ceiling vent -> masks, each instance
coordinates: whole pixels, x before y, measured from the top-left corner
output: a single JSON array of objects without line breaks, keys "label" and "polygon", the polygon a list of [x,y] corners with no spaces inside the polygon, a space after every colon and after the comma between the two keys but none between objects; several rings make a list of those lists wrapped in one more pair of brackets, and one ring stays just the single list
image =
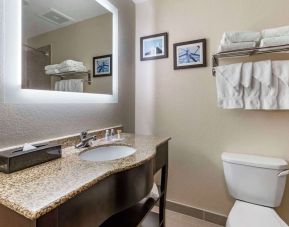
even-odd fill
[{"label": "ceiling vent", "polygon": [[40,17],[52,23],[59,25],[67,24],[69,22],[73,21],[73,18],[70,17],[54,9],[50,9],[50,10],[42,15],[40,15]]}]

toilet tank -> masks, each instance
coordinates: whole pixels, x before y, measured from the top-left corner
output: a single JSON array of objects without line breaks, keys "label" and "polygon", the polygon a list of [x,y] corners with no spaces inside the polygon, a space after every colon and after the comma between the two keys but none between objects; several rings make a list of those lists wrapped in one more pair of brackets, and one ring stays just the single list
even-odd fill
[{"label": "toilet tank", "polygon": [[288,168],[288,164],[285,160],[281,159],[267,157],[254,155],[231,153],[223,153],[222,156],[225,178],[229,192],[236,199],[259,205],[271,207],[277,207],[280,205],[284,192],[286,181],[286,177],[289,173]]}]

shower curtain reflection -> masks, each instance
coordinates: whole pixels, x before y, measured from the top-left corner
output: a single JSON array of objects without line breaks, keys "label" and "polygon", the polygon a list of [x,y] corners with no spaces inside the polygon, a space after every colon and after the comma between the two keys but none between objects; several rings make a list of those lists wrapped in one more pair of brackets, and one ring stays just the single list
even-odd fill
[{"label": "shower curtain reflection", "polygon": [[45,74],[45,66],[51,64],[51,47],[50,45],[39,48],[36,49],[25,44],[23,44],[22,47],[22,88],[25,89],[30,89],[49,90],[53,90],[52,86],[51,85],[51,78]]}]

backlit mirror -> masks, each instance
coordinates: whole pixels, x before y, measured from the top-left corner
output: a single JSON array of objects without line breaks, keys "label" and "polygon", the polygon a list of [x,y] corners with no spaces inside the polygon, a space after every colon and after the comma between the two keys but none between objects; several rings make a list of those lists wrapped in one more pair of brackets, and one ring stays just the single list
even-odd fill
[{"label": "backlit mirror", "polygon": [[95,0],[22,0],[22,72],[21,89],[27,89],[44,90],[64,92],[93,93],[98,94],[113,94],[113,14]]}]

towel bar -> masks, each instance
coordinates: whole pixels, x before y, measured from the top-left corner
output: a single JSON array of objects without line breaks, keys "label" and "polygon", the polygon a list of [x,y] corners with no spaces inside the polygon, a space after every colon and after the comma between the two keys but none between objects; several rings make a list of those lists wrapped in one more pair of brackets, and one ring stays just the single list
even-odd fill
[{"label": "towel bar", "polygon": [[283,45],[264,47],[260,47],[243,49],[239,49],[230,51],[226,51],[215,54],[212,57],[212,62],[213,66],[212,73],[214,77],[215,75],[215,71],[214,67],[220,66],[219,65],[219,59],[226,58],[239,57],[246,56],[250,56],[262,54],[275,53],[285,52],[289,51],[289,44],[285,44],[287,45]]}]

